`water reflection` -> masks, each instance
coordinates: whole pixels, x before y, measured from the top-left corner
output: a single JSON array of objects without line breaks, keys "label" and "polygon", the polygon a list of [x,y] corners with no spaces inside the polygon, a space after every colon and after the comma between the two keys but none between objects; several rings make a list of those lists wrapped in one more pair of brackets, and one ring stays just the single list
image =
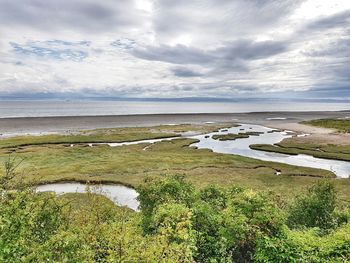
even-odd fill
[{"label": "water reflection", "polygon": [[[90,191],[94,193],[101,194],[112,200],[115,204],[122,206],[127,206],[133,210],[137,211],[139,204],[137,200],[138,194],[135,189],[120,185],[103,184],[90,187]],[[74,193],[87,193],[87,187],[85,184],[77,183],[56,183],[37,186],[36,191],[39,192],[43,192],[52,191],[57,194]]]},{"label": "water reflection", "polygon": [[[291,133],[284,131],[273,131],[272,129],[258,125],[242,124],[242,126],[230,128],[225,131],[222,131],[191,137],[199,140],[199,142],[191,145],[201,149],[204,148],[210,149],[218,153],[235,154],[267,161],[279,162],[293,165],[323,169],[331,171],[339,177],[347,178],[350,174],[350,162],[317,158],[307,155],[299,154],[301,155],[292,155],[260,151],[254,150],[249,148],[249,145],[254,144],[275,144],[281,142],[283,139],[292,137]],[[223,134],[245,132],[253,132],[251,131],[262,132],[264,133],[259,136],[251,136],[248,138],[224,141],[221,141],[212,139],[212,135],[217,134]]]}]

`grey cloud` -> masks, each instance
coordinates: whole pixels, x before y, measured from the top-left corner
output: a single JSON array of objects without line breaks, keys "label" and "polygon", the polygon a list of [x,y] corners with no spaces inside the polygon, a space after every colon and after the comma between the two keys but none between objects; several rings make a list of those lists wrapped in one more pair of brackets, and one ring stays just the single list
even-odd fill
[{"label": "grey cloud", "polygon": [[350,68],[350,59],[348,58],[347,62],[342,65],[335,70],[336,71],[336,75],[341,78],[341,80],[349,82],[349,86],[348,88],[350,93],[350,74],[349,76]]},{"label": "grey cloud", "polygon": [[[288,46],[287,43],[271,41],[257,42],[250,40],[239,40],[232,42],[226,43],[221,47],[210,50],[204,50],[196,48],[184,46],[185,45],[169,46],[162,45],[160,46],[150,46],[142,48],[136,48],[131,51],[134,56],[147,60],[160,61],[175,64],[194,64],[211,69],[211,74],[221,74],[226,72],[224,71],[244,71],[248,70],[246,63],[251,60],[255,60],[270,57],[286,51]],[[180,75],[186,75],[186,72],[182,72],[178,71],[173,73]]]},{"label": "grey cloud", "polygon": [[120,39],[116,40],[111,43],[112,46],[117,47],[121,49],[126,49],[126,50],[130,49],[134,47],[136,43],[136,41],[132,39],[124,38],[126,39]]},{"label": "grey cloud", "polygon": [[[316,18],[312,21],[303,25],[303,27],[295,32],[290,42],[294,42],[298,46],[303,48],[300,52],[309,66],[307,76],[313,82],[306,87],[311,88],[310,95],[315,96],[334,97],[335,93],[347,95],[336,87],[340,86],[350,88],[350,80],[349,76],[350,68],[350,40],[349,36],[350,30],[350,9],[330,15]],[[307,96],[308,93],[302,93]]]},{"label": "grey cloud", "polygon": [[113,0],[96,1],[88,0],[24,0],[20,1],[6,0],[0,0],[0,24],[3,26],[18,26],[31,28],[48,31],[59,29],[64,30],[68,28],[71,30],[80,30],[87,31],[104,32],[113,28],[113,30],[130,26],[140,25],[142,22],[142,13],[134,7],[134,1],[124,0],[113,1]]},{"label": "grey cloud", "polygon": [[[302,0],[152,0],[154,9],[150,12],[138,10],[135,5],[136,0],[0,0],[0,90],[26,90],[31,91],[72,90],[95,95],[146,96],[180,96],[184,94],[191,96],[228,96],[241,95],[254,96],[258,93],[290,90],[291,95],[296,90],[314,89],[312,93],[321,96],[348,94],[350,65],[350,9],[324,18],[319,17],[308,23],[308,18],[296,21],[294,16],[290,16],[298,7]],[[273,39],[273,41],[256,41],[256,39]],[[52,40],[36,41],[35,37]],[[60,68],[55,65],[56,59],[60,61]],[[72,42],[77,37],[84,41]],[[283,34],[284,29],[292,33]],[[327,1],[319,1],[321,6]],[[310,13],[315,10],[303,10]],[[81,63],[70,63],[75,60]],[[116,52],[108,52],[114,48]]]},{"label": "grey cloud", "polygon": [[159,0],[154,2],[157,7],[153,22],[157,37],[162,41],[166,41],[166,39],[178,34],[187,33],[194,33],[199,39],[202,35],[215,37],[220,36],[227,36],[240,33],[243,37],[258,33],[262,30],[270,26],[278,24],[281,19],[285,18],[303,2],[303,0],[207,0],[195,0],[191,1],[185,0],[180,0],[176,1],[170,0]]},{"label": "grey cloud", "polygon": [[197,72],[188,68],[180,67],[175,67],[177,68],[172,68],[171,70],[174,75],[178,77],[198,77],[203,76],[203,74],[199,72]]},{"label": "grey cloud", "polygon": [[136,48],[132,50],[132,54],[137,57],[142,59],[156,61],[161,61],[176,64],[205,64],[209,63],[215,59],[215,57],[209,53],[203,50],[197,48],[184,46],[185,45],[178,45],[174,47],[169,46],[165,45],[158,46],[149,46],[141,48]]},{"label": "grey cloud", "polygon": [[[73,42],[71,41],[57,40],[56,39],[54,40],[41,41],[41,43],[44,43],[50,45],[73,46],[87,46],[87,47],[91,45],[91,41],[81,41]],[[39,41],[38,43],[40,43]]]},{"label": "grey cloud", "polygon": [[312,57],[324,57],[343,58],[350,57],[350,38],[343,38],[345,39],[335,40],[331,41],[331,42],[324,46],[318,47],[320,48],[311,48],[302,52],[304,55]]},{"label": "grey cloud", "polygon": [[337,13],[333,15],[317,19],[306,26],[306,29],[318,30],[322,30],[334,28],[343,28],[341,27],[349,28],[350,26],[350,10],[345,10],[345,11]]},{"label": "grey cloud", "polygon": [[220,57],[230,60],[240,58],[238,59],[251,60],[265,58],[281,53],[287,50],[287,43],[274,41],[267,41],[257,42],[249,40],[240,40],[233,42],[229,43],[223,47],[216,50],[213,52],[220,54]]},{"label": "grey cloud", "polygon": [[331,98],[346,99],[350,99],[350,85],[346,85],[348,86],[334,86],[318,87],[314,87],[307,91],[303,93],[300,94],[304,96],[310,95],[313,98]]}]

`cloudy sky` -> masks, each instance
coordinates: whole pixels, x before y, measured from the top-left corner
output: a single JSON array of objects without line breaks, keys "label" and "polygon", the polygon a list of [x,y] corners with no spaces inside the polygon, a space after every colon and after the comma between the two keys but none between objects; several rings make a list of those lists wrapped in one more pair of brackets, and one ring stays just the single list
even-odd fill
[{"label": "cloudy sky", "polygon": [[255,97],[282,98],[350,99],[350,0],[148,0],[0,0],[0,98],[17,97],[37,98],[44,97],[122,97],[157,98],[202,97],[233,98]]}]

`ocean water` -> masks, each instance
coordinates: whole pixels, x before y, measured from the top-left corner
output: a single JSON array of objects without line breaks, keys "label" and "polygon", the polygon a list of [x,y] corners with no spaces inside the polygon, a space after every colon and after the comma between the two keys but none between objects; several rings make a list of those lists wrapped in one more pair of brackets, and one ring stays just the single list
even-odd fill
[{"label": "ocean water", "polygon": [[230,103],[204,102],[151,102],[129,101],[0,101],[0,118],[17,117],[34,117],[57,116],[88,116],[111,115],[155,114],[193,113],[235,113],[250,112],[273,111],[329,111],[350,110],[350,103],[329,103],[291,102],[281,102],[277,101],[271,102],[234,102]]}]

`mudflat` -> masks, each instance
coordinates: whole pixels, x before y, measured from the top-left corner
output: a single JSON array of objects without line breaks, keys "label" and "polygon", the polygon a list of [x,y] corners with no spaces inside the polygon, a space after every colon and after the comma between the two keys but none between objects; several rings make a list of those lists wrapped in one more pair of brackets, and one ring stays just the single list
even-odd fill
[{"label": "mudflat", "polygon": [[195,124],[199,124],[207,122],[236,122],[257,124],[284,129],[288,129],[301,132],[311,133],[323,133],[328,134],[332,131],[325,129],[296,124],[302,121],[324,118],[346,118],[350,116],[350,111],[320,111],[318,112],[264,112],[242,113],[200,114],[163,114],[141,115],[125,115],[103,116],[87,116],[55,117],[37,117],[15,118],[0,118],[0,134],[6,134],[45,133],[56,132],[61,133],[89,129],[123,127],[142,127],[166,124],[183,124],[188,123]]}]

